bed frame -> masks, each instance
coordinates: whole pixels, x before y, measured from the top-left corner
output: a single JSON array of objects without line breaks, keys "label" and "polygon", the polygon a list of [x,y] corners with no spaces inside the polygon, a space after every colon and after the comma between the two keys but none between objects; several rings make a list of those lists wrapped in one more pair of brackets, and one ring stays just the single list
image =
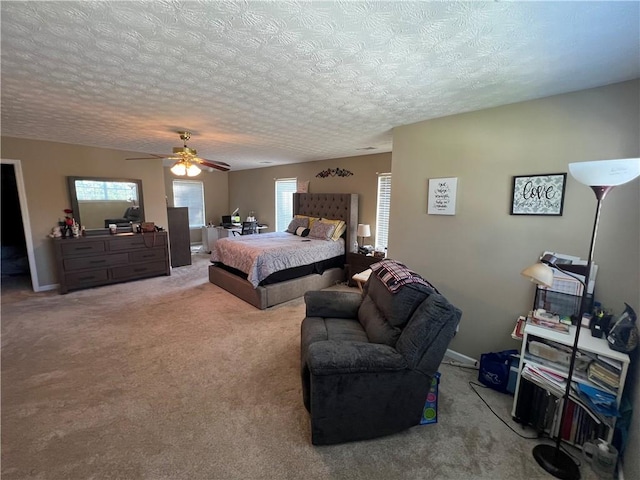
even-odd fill
[{"label": "bed frame", "polygon": [[[250,282],[221,268],[214,265],[209,265],[209,279],[211,283],[217,285],[260,309],[264,309],[302,296],[306,291],[326,288],[338,282],[344,281],[344,268],[335,268],[327,270],[322,274],[314,274],[270,285],[254,287]],[[358,194],[328,194],[294,193],[293,215],[305,215],[343,220],[347,223],[347,229],[345,233],[345,253],[351,250],[357,234],[358,208]]]}]

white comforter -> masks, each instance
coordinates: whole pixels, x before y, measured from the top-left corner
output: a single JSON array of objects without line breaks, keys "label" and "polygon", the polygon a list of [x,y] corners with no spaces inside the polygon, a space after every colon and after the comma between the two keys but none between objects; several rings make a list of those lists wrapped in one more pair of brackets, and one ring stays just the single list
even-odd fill
[{"label": "white comforter", "polygon": [[325,260],[344,254],[345,250],[343,237],[336,241],[315,239],[307,237],[303,238],[286,232],[273,232],[260,234],[231,237],[218,240],[215,244],[211,254],[211,261],[218,262],[246,273],[248,281],[255,287],[272,273],[286,269],[310,264],[318,261]]}]

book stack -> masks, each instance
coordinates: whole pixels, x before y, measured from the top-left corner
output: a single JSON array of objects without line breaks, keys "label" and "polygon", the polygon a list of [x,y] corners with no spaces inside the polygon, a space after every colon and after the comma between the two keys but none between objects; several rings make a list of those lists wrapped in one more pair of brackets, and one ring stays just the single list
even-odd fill
[{"label": "book stack", "polygon": [[615,391],[617,391],[620,383],[622,365],[614,360],[610,359],[603,359],[603,357],[599,357],[589,365],[587,376],[590,381],[596,385]]},{"label": "book stack", "polygon": [[571,322],[570,318],[565,316],[561,317],[557,315],[547,312],[543,309],[537,309],[529,313],[528,322],[534,325],[546,328],[563,333],[569,334],[569,326]]},{"label": "book stack", "polygon": [[575,445],[582,445],[586,442],[599,438],[606,438],[612,425],[610,419],[596,412],[581,398],[576,393],[572,392],[568,401],[566,414],[561,422],[563,400],[564,379],[559,381],[551,379],[543,373],[527,370],[526,366],[522,373],[522,380],[519,392],[515,420],[522,424],[531,426],[540,434],[546,434],[555,439],[559,434],[562,439]]}]

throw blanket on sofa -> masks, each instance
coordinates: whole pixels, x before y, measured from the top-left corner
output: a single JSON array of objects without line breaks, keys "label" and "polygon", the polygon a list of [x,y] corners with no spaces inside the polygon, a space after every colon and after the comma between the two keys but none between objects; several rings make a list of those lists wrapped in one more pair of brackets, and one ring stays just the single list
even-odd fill
[{"label": "throw blanket on sofa", "polygon": [[432,289],[437,293],[439,293],[435,287],[418,274],[408,269],[404,264],[391,260],[386,259],[370,266],[372,271],[382,282],[391,293],[395,293],[401,286],[412,283],[416,283],[424,285]]}]

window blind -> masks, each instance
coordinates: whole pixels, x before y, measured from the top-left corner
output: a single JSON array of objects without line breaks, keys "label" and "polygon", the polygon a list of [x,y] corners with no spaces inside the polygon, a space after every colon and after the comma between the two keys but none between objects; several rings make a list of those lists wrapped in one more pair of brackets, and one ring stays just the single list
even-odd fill
[{"label": "window blind", "polygon": [[376,249],[386,249],[388,245],[389,217],[390,209],[391,179],[391,173],[383,173],[378,175],[377,205],[376,220],[376,236],[375,241],[376,245]]},{"label": "window blind", "polygon": [[286,230],[293,216],[293,195],[296,191],[297,185],[297,178],[289,178],[287,179],[276,179],[275,190],[275,202],[276,224],[275,231],[280,232]]},{"label": "window blind", "polygon": [[202,181],[196,181],[174,180],[173,183],[174,207],[188,207],[189,223],[189,228],[199,228],[205,225],[204,196],[204,189]]}]

